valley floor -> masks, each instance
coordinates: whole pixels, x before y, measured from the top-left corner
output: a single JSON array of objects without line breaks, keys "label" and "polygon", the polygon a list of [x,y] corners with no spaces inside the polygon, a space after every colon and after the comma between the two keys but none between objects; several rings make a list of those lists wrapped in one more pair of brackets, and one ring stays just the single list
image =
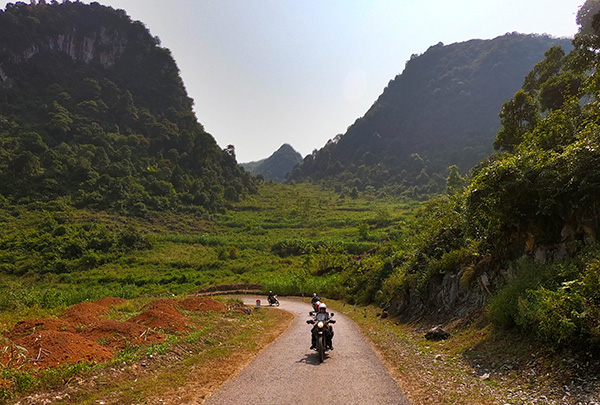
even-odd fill
[{"label": "valley floor", "polygon": [[[494,331],[486,321],[483,313],[445,325],[451,336],[446,340],[434,342],[425,339],[424,334],[431,325],[425,323],[408,325],[399,323],[391,317],[382,320],[376,307],[357,307],[329,300],[330,307],[354,320],[373,345],[401,388],[414,404],[600,404],[600,363],[590,354],[553,353],[540,346],[532,344],[519,335]],[[160,348],[155,347],[146,354],[130,360],[125,356],[107,366],[75,374],[63,384],[53,389],[51,385],[6,401],[6,403],[31,404],[46,403],[94,403],[111,404],[122,403],[171,404],[196,403],[236,374],[257,353],[287,328],[292,318],[286,311],[265,311],[258,319],[233,317],[225,312],[223,317],[197,318],[201,320],[236,325],[235,329],[227,328],[226,335],[214,329],[208,334],[202,334],[202,350],[195,353],[189,339],[181,338]]]}]

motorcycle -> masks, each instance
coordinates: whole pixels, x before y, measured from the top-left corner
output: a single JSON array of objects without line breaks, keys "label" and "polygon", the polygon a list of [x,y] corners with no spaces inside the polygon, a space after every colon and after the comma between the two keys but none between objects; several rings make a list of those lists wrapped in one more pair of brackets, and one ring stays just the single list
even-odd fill
[{"label": "motorcycle", "polygon": [[[335,314],[331,313],[329,319],[319,319],[319,314],[313,319],[307,320],[306,323],[315,325],[316,331],[310,333],[316,333],[315,349],[317,352],[320,364],[324,361],[325,353],[328,349],[327,335],[328,335],[329,324],[335,324],[337,321],[330,318]],[[314,312],[310,311],[308,315],[313,316]]]},{"label": "motorcycle", "polygon": [[276,305],[274,306],[278,307],[280,304],[278,300],[277,301],[277,296],[275,295],[268,297],[268,302],[270,306]]}]

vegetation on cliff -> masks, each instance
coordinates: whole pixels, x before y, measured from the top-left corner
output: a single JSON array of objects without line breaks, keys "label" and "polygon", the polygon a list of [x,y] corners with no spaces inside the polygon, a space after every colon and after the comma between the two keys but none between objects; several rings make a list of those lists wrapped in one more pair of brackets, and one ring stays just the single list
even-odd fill
[{"label": "vegetation on cliff", "polygon": [[570,48],[570,40],[537,35],[525,35],[513,33],[490,40],[475,40],[447,45],[440,43],[431,47],[421,55],[413,55],[407,63],[403,72],[392,80],[367,112],[350,126],[345,134],[337,136],[322,148],[305,157],[303,163],[292,172],[288,178],[295,181],[310,180],[336,185],[340,188],[363,190],[372,187],[388,194],[422,199],[444,190],[448,169],[452,164],[458,166],[463,174],[492,152],[492,144],[500,126],[498,114],[503,103],[521,87],[523,78],[544,55],[545,51],[553,45]]},{"label": "vegetation on cliff", "polygon": [[187,95],[177,67],[168,50],[161,47],[159,39],[151,35],[142,23],[132,21],[123,10],[117,10],[94,3],[87,5],[77,2],[27,4],[19,2],[7,5],[0,18],[0,194],[11,202],[46,201],[62,198],[78,207],[109,210],[143,217],[153,210],[166,210],[211,212],[256,190],[251,177],[237,165],[233,145],[221,150],[211,135],[205,132],[192,110],[192,101]]},{"label": "vegetation on cliff", "polygon": [[[172,58],[140,23],[131,22],[124,12],[101,6],[66,3],[9,5],[0,18],[0,108],[0,283],[10,292],[0,299],[0,309],[18,311],[31,307],[50,308],[109,295],[127,298],[143,294],[183,293],[220,283],[260,283],[267,289],[289,294],[318,293],[354,303],[376,303],[404,318],[459,316],[489,303],[489,313],[499,326],[516,326],[559,348],[565,345],[598,346],[600,255],[597,246],[600,151],[597,64],[600,44],[597,20],[588,19],[570,50],[553,46],[521,76],[522,89],[505,97],[496,110],[499,128],[494,145],[500,151],[477,164],[467,177],[446,161],[403,154],[405,142],[422,143],[423,139],[403,139],[395,150],[404,165],[427,162],[439,168],[435,182],[422,164],[414,167],[428,192],[444,190],[444,194],[423,204],[382,196],[377,179],[421,192],[386,168],[364,165],[335,177],[338,189],[323,190],[312,184],[258,184],[236,164],[233,146],[221,150],[197,121]],[[359,128],[370,128],[387,142],[384,121],[370,127],[371,118],[399,113],[399,102],[386,90],[370,113],[350,128],[347,134],[306,160],[293,176],[314,164],[316,179],[327,178],[335,153],[344,151],[348,162],[376,156],[365,149],[378,143],[363,139]],[[511,48],[514,40],[525,53],[556,40],[510,34],[494,41],[498,48]],[[451,48],[438,45],[407,63],[407,75],[431,57],[438,61]],[[456,46],[462,59],[467,48],[481,53],[482,41]],[[389,89],[410,85],[403,75],[390,84]],[[448,113],[442,105],[432,109],[441,123]],[[489,97],[472,89],[469,97]]]}]

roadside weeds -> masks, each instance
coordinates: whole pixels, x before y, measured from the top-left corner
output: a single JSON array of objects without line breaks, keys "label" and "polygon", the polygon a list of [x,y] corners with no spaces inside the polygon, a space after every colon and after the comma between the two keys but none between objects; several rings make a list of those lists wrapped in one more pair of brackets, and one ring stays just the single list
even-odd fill
[{"label": "roadside weeds", "polygon": [[600,361],[592,353],[555,353],[517,333],[495,330],[487,320],[484,311],[444,325],[451,334],[450,339],[439,341],[427,341],[423,335],[436,324],[402,324],[392,317],[380,319],[381,310],[373,306],[357,308],[340,302],[328,300],[328,304],[356,322],[367,339],[371,341],[388,369],[414,404],[600,404]]},{"label": "roadside weeds", "polygon": [[191,332],[170,337],[162,344],[132,353],[121,353],[115,361],[94,367],[71,378],[61,387],[42,387],[32,392],[19,395],[0,403],[21,404],[129,404],[139,403],[150,404],[198,404],[228,380],[233,377],[263,348],[278,337],[291,323],[293,316],[287,312],[275,309],[254,311],[251,315],[234,312],[220,312],[197,314],[197,328]]}]

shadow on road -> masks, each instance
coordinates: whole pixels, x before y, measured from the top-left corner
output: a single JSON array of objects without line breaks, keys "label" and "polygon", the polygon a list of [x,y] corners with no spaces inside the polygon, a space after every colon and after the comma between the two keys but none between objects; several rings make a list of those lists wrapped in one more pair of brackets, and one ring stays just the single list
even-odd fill
[{"label": "shadow on road", "polygon": [[[297,363],[304,363],[309,365],[313,365],[315,366],[320,364],[319,360],[318,359],[318,354],[315,352],[311,353],[309,353],[305,354],[305,357],[297,361]],[[327,354],[325,358],[326,360],[329,356]]]}]

